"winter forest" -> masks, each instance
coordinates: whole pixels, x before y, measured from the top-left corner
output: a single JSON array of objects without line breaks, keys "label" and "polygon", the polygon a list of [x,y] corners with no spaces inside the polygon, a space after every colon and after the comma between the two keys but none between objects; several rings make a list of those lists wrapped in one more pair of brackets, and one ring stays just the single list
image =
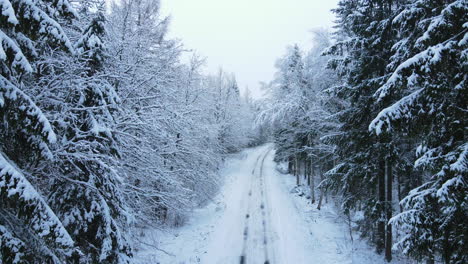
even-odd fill
[{"label": "winter forest", "polygon": [[305,50],[291,40],[291,45],[278,54],[273,80],[261,80],[264,96],[257,98],[241,87],[234,74],[221,69],[214,74],[202,71],[208,58],[186,48],[182,40],[168,36],[172,18],[160,12],[165,0],[0,0],[0,263],[289,263],[468,263],[468,107],[468,0],[340,0],[332,12],[335,17],[334,28],[313,29],[313,47]]}]

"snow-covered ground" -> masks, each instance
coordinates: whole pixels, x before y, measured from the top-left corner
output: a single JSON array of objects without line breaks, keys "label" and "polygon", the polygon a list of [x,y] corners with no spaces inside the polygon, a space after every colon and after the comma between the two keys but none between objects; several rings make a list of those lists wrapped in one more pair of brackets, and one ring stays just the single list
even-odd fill
[{"label": "snow-covered ground", "polygon": [[364,241],[357,240],[351,241],[347,227],[340,216],[336,215],[333,204],[324,204],[320,211],[304,197],[291,192],[295,186],[295,178],[289,175],[280,174],[275,168],[273,145],[269,144],[263,146],[246,150],[227,161],[222,173],[225,178],[225,183],[219,194],[211,204],[194,212],[189,222],[183,227],[161,231],[147,231],[143,239],[147,245],[142,247],[135,255],[139,263],[176,263],[218,263],[222,264],[237,263],[270,264],[291,263],[385,263],[382,256],[376,255]]}]

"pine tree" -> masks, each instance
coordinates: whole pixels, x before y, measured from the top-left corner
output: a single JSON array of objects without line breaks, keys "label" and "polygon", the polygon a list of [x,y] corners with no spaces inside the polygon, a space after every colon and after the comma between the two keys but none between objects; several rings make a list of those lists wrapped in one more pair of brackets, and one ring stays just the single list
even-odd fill
[{"label": "pine tree", "polygon": [[391,62],[388,67],[390,75],[376,93],[375,98],[386,106],[371,123],[370,129],[377,134],[402,131],[418,141],[417,158],[413,169],[424,175],[423,184],[410,192],[402,202],[404,211],[390,221],[401,225],[408,234],[397,244],[406,253],[420,259],[426,258],[433,261],[439,255],[445,263],[467,263],[467,242],[468,232],[464,222],[468,215],[467,204],[467,158],[468,146],[466,140],[467,51],[467,38],[468,4],[465,0],[453,1],[411,1],[394,21],[401,39],[394,46]]},{"label": "pine tree", "polygon": [[76,257],[77,252],[74,248],[74,242],[60,220],[56,216],[42,196],[18,169],[14,167],[13,162],[9,161],[0,153],[0,197],[2,201],[0,209],[0,260],[4,263],[30,263],[46,261],[52,263],[61,263],[68,259]]},{"label": "pine tree", "polygon": [[59,263],[75,257],[74,242],[62,224],[38,190],[31,182],[35,180],[34,176],[22,172],[39,161],[53,158],[50,145],[56,142],[56,136],[49,121],[42,111],[25,91],[29,84],[35,70],[38,74],[40,69],[36,67],[36,59],[50,48],[61,48],[72,53],[73,48],[57,19],[73,19],[76,15],[68,1],[17,1],[2,0],[0,4],[0,98],[0,133],[2,137],[0,141],[0,194],[2,203],[0,209],[0,251],[1,261],[7,263],[20,263],[46,261],[52,263]]},{"label": "pine tree", "polygon": [[94,74],[98,71],[102,71],[105,63],[106,55],[105,53],[106,49],[102,39],[106,35],[105,26],[105,18],[103,12],[98,12],[93,19],[90,24],[84,31],[81,37],[75,45],[76,51],[82,55],[88,62],[88,66],[90,67],[89,72],[90,75]]},{"label": "pine tree", "polygon": [[[60,131],[60,145],[61,151],[57,154],[59,158],[56,163],[54,172],[62,176],[56,178],[52,185],[49,197],[50,202],[67,229],[82,251],[83,255],[79,262],[86,263],[128,263],[132,254],[131,249],[122,230],[122,219],[127,211],[122,195],[121,178],[116,171],[116,163],[119,156],[118,145],[113,134],[114,118],[113,116],[118,109],[119,99],[116,92],[110,83],[103,77],[104,67],[106,63],[106,50],[105,41],[106,35],[104,14],[97,12],[89,25],[83,32],[75,45],[77,58],[64,62],[67,67],[55,65],[54,74],[61,74],[61,82],[49,86],[60,85],[67,88],[56,89],[59,93],[54,97],[62,97],[63,103],[55,106],[56,111],[63,113],[55,121]],[[44,77],[45,82],[50,78]]]},{"label": "pine tree", "polygon": [[[328,137],[327,142],[337,145],[337,153],[340,161],[333,169],[328,172],[324,185],[343,194],[343,209],[348,215],[350,210],[363,206],[365,218],[359,224],[361,233],[365,236],[369,236],[376,244],[377,252],[383,252],[385,247],[388,253],[392,243],[386,243],[386,228],[390,228],[386,223],[386,215],[390,212],[385,208],[391,208],[386,200],[385,165],[384,160],[395,159],[395,145],[389,135],[382,135],[378,137],[369,133],[367,129],[370,122],[378,111],[380,106],[372,101],[372,95],[379,87],[385,75],[386,63],[390,56],[390,51],[395,37],[391,27],[391,21],[398,6],[398,2],[380,0],[382,1],[340,1],[338,8],[334,10],[338,17],[338,42],[329,48],[324,54],[337,56],[329,61],[329,67],[334,68],[344,79],[344,84],[333,89],[336,97],[349,101],[349,107],[336,114],[341,124],[337,137]],[[386,255],[387,260],[390,261],[391,255]]]},{"label": "pine tree", "polygon": [[[288,161],[297,173],[297,162],[299,155],[303,155],[304,140],[306,137],[302,120],[300,120],[306,112],[305,105],[305,94],[307,87],[304,72],[304,65],[302,53],[298,46],[296,45],[288,48],[287,53],[276,64],[277,72],[274,80],[272,84],[273,94],[273,102],[270,103],[271,107],[266,114],[269,115],[276,128],[274,134],[277,151],[275,159],[282,161]],[[297,177],[297,184],[299,184],[299,174],[295,173]]]}]

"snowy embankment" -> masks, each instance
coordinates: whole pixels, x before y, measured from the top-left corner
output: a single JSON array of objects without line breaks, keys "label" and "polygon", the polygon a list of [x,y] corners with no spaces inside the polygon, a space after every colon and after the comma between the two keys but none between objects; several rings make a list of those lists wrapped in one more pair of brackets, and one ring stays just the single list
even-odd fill
[{"label": "snowy embankment", "polygon": [[342,219],[335,211],[332,203],[324,204],[320,211],[305,198],[291,191],[295,189],[295,177],[279,173],[273,160],[274,154],[273,145],[268,145],[246,150],[227,160],[222,172],[225,182],[219,194],[212,203],[204,208],[194,211],[190,221],[183,227],[166,230],[146,231],[144,241],[147,245],[141,248],[136,254],[138,263],[208,263],[238,263],[243,259],[247,263],[304,263],[385,263],[382,256],[377,255],[365,242],[358,240],[351,241],[348,228]]},{"label": "snowy embankment", "polygon": [[[308,196],[309,187],[296,188],[296,178],[292,175],[285,175],[277,172],[276,177],[272,178],[278,183],[276,185],[283,189],[283,192],[289,189],[289,198],[287,202],[292,204],[300,218],[298,226],[302,224],[303,232],[309,234],[312,238],[312,246],[309,254],[311,259],[304,262],[296,262],[299,263],[326,263],[381,264],[387,263],[382,255],[375,254],[375,249],[367,243],[364,239],[360,239],[358,234],[353,231],[353,240],[351,239],[348,226],[343,215],[339,214],[339,211],[335,203],[331,201],[322,204],[321,210],[317,210],[317,203],[312,205]],[[392,263],[398,264],[415,263],[401,259],[395,259]],[[277,262],[280,263],[290,263],[288,262]],[[398,255],[394,258],[400,258]]]}]

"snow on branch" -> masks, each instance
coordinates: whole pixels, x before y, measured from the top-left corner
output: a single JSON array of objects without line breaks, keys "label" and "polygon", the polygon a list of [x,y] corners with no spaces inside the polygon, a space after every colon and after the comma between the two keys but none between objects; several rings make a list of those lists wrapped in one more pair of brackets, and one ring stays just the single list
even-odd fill
[{"label": "snow on branch", "polygon": [[32,68],[30,64],[18,45],[9,37],[1,30],[0,31],[0,61],[5,61],[9,58],[7,58],[7,54],[8,52],[12,52],[14,56],[13,61],[11,66],[14,68],[19,68],[26,72],[32,72]]},{"label": "snow on branch", "polygon": [[454,163],[450,164],[450,170],[456,172],[462,173],[467,171],[468,169],[468,143],[466,143],[459,147],[459,149],[461,153],[460,154]]},{"label": "snow on branch", "polygon": [[[450,178],[443,183],[436,193],[439,200],[444,201],[451,199],[454,192],[451,190],[459,188],[461,189],[466,188],[466,181],[462,175],[468,171],[468,158],[467,160],[468,152],[468,143],[465,143],[452,152],[447,155],[449,160],[454,160],[454,162],[449,165],[448,169],[450,172],[455,174],[454,177]],[[438,176],[445,176],[445,171],[443,170],[438,173]]]},{"label": "snow on branch", "polygon": [[435,64],[441,61],[442,53],[446,50],[450,50],[456,42],[450,41],[444,43],[440,43],[434,46],[432,46],[408,59],[399,65],[389,78],[385,84],[377,90],[374,96],[378,98],[379,101],[391,93],[391,89],[404,79],[405,71],[412,69],[417,68],[428,73],[431,71],[430,66],[431,64]]},{"label": "snow on branch", "polygon": [[28,118],[23,123],[30,126],[34,129],[38,129],[41,133],[44,139],[34,140],[37,145],[41,151],[42,155],[51,159],[52,155],[50,149],[48,148],[47,143],[56,143],[56,136],[48,119],[32,100],[31,98],[6,79],[0,75],[0,109],[4,108],[7,101],[15,101],[19,103],[19,108]]},{"label": "snow on branch", "polygon": [[391,106],[386,108],[380,112],[377,116],[371,123],[369,126],[369,131],[374,131],[378,135],[382,133],[382,128],[386,125],[386,129],[387,131],[391,130],[391,122],[400,119],[409,114],[412,107],[416,101],[419,97],[419,95],[424,89],[422,88],[417,90],[405,97],[404,97]]},{"label": "snow on branch", "polygon": [[18,23],[14,10],[9,0],[0,0],[0,15],[6,17],[8,22],[14,25],[17,25]]},{"label": "snow on branch", "polygon": [[441,12],[441,14],[433,19],[427,29],[421,37],[416,40],[415,46],[420,47],[424,46],[423,42],[424,43],[429,41],[439,34],[444,31],[449,31],[454,25],[453,21],[453,17],[456,17],[456,13],[460,12],[460,13],[468,11],[467,8],[468,7],[465,0],[458,0],[446,6]]},{"label": "snow on branch", "polygon": [[[10,263],[21,263],[21,259],[25,256],[26,246],[24,242],[17,238],[12,235],[4,226],[0,225],[0,246],[3,250],[7,250],[10,252],[4,256],[3,260],[10,261],[12,262]],[[7,256],[11,256],[10,258]]]},{"label": "snow on branch", "polygon": [[[50,4],[52,4],[55,10],[59,12],[63,15],[65,16],[70,15],[75,18],[79,18],[79,15],[69,0],[44,0],[47,2],[53,2]],[[76,1],[71,1],[74,2]]]},{"label": "snow on branch", "polygon": [[58,22],[53,19],[45,12],[38,7],[37,7],[35,2],[29,1],[21,1],[22,8],[24,13],[21,17],[29,18],[33,19],[38,25],[38,33],[41,34],[46,35],[53,38],[66,47],[68,51],[73,52],[74,50],[73,46],[66,34]]},{"label": "snow on branch", "polygon": [[36,190],[20,171],[16,168],[0,153],[0,197],[2,197],[2,202],[4,206],[10,205],[17,210],[20,218],[27,212],[28,217],[23,219],[28,222],[30,227],[38,236],[43,238],[56,250],[63,251],[64,254],[69,255],[74,242],[58,218],[48,205],[41,195]]}]

